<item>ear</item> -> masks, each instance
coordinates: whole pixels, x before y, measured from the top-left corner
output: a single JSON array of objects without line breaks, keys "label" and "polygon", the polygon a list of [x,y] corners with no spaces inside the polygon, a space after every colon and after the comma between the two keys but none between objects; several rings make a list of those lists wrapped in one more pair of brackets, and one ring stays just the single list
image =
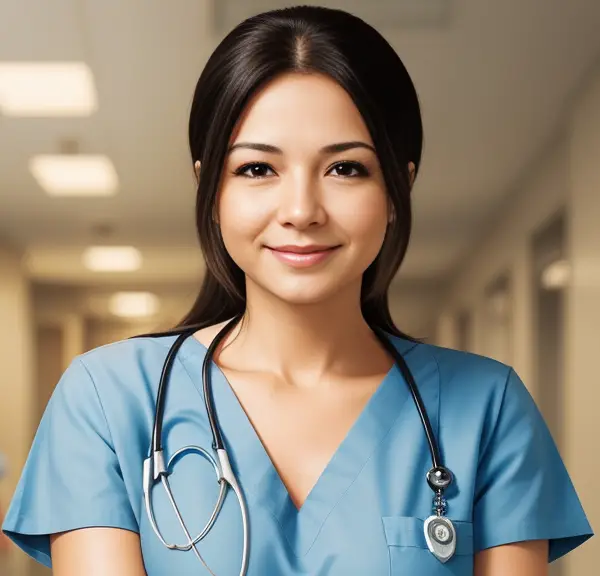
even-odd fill
[{"label": "ear", "polygon": [[200,171],[201,165],[200,161],[196,161],[194,164],[194,170],[196,178],[196,183],[198,184],[200,176]]},{"label": "ear", "polygon": [[394,222],[395,218],[395,209],[391,199],[388,198],[388,224],[392,224]]},{"label": "ear", "polygon": [[411,189],[414,183],[416,173],[416,169],[415,165],[412,161],[408,163],[409,177],[409,182],[411,187]]}]

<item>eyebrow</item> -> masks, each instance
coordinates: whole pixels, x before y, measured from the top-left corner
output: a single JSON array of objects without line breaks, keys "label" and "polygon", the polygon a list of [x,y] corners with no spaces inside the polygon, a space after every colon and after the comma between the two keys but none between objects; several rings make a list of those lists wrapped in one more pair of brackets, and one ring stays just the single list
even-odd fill
[{"label": "eyebrow", "polygon": [[[376,152],[374,147],[362,141],[350,141],[346,142],[336,143],[325,146],[318,151],[322,154],[332,154],[344,152],[356,148],[364,148],[370,150],[374,153]],[[233,145],[228,149],[228,154],[237,149],[247,149],[276,154],[283,154],[283,150],[275,146],[261,143],[245,142],[241,142]]]}]

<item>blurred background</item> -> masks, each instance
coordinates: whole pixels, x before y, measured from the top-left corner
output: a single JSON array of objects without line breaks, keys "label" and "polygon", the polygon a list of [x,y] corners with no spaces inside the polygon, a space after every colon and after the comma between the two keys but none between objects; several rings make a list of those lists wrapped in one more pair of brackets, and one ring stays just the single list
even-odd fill
[{"label": "blurred background", "polygon": [[[401,329],[436,344],[488,355],[514,366],[528,386],[550,426],[593,526],[600,527],[600,505],[595,478],[600,476],[595,418],[599,416],[598,360],[600,353],[600,6],[597,0],[321,0],[318,4],[348,9],[376,26],[398,51],[414,80],[421,100],[425,133],[424,161],[414,192],[415,230],[408,256],[390,294],[394,318]],[[0,508],[6,510],[43,410],[57,380],[73,357],[91,348],[147,330],[171,327],[188,311],[204,270],[194,228],[194,178],[187,148],[187,117],[195,83],[206,59],[224,33],[248,15],[295,2],[258,0],[0,0],[0,383],[0,452],[5,473],[0,481]],[[594,539],[552,567],[554,576],[594,575],[600,542]],[[9,545],[0,551],[4,574],[18,576],[49,574]]]}]

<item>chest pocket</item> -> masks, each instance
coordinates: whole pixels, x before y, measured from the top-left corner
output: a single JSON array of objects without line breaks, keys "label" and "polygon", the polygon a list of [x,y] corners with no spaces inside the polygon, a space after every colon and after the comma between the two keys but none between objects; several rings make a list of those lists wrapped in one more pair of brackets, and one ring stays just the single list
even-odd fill
[{"label": "chest pocket", "polygon": [[454,556],[444,564],[439,561],[429,550],[426,543],[424,533],[424,520],[416,517],[408,517],[395,516],[382,518],[390,559],[390,576],[412,575],[443,576],[473,576],[473,525],[469,522],[453,522],[456,530],[457,546]]}]

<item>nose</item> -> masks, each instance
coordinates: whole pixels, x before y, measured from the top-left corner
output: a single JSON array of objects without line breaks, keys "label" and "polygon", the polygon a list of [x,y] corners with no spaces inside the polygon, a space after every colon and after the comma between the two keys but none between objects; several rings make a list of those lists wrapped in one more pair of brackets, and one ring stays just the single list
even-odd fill
[{"label": "nose", "polygon": [[326,212],[322,202],[322,192],[318,182],[310,174],[298,172],[292,175],[283,183],[278,210],[278,220],[281,225],[301,229],[324,224],[326,220]]}]

